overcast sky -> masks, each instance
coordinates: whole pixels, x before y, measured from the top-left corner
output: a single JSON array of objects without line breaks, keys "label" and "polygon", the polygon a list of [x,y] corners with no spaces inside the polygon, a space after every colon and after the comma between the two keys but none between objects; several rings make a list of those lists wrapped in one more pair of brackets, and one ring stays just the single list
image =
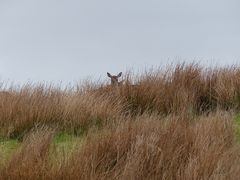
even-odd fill
[{"label": "overcast sky", "polygon": [[191,61],[196,60],[204,64],[228,64],[240,62],[240,0],[234,0],[119,0],[0,0],[0,78],[16,82],[37,81],[71,82],[88,77],[105,77],[107,71],[115,73],[131,68],[135,70],[153,66],[160,66],[169,62],[175,62],[181,60]]}]

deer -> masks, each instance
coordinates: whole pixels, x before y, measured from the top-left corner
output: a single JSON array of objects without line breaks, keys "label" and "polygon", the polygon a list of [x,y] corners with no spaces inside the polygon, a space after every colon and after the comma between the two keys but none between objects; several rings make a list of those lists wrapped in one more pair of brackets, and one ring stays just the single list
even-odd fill
[{"label": "deer", "polygon": [[107,76],[110,78],[111,82],[111,84],[106,86],[102,86],[92,91],[94,93],[119,93],[128,89],[128,90],[137,92],[137,87],[139,87],[139,85],[134,85],[130,84],[128,80],[126,82],[125,80],[119,81],[119,78],[122,77],[122,72],[121,72],[116,75],[112,75],[111,73],[107,72]]},{"label": "deer", "polygon": [[110,79],[111,77],[111,86],[118,86],[123,85],[123,82],[125,81],[119,81],[119,79],[122,75],[122,72],[121,72],[117,75],[112,75],[108,72],[107,71],[107,75]]},{"label": "deer", "polygon": [[128,88],[128,91],[133,91],[131,92],[137,93],[139,90],[140,85],[138,84],[131,84],[129,81],[129,80],[124,81],[126,80],[119,81],[119,79],[122,75],[122,72],[121,72],[117,75],[112,75],[108,72],[107,71],[107,75],[111,80],[111,84],[112,85],[108,86],[108,88],[110,87],[111,90],[113,86],[114,87],[117,87],[117,90],[121,90],[119,91],[124,90],[125,92]]}]

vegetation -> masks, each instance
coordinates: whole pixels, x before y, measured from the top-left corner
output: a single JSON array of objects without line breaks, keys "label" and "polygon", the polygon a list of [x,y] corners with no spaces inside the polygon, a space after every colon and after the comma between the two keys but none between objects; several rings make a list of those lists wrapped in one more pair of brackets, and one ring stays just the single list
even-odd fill
[{"label": "vegetation", "polygon": [[19,88],[13,87],[0,91],[0,179],[240,179],[240,117],[238,112],[240,108],[240,68],[235,66],[229,67],[204,68],[197,64],[179,64],[163,70],[157,69],[135,76],[128,73],[124,78],[124,84],[111,86],[101,83],[87,83],[63,90],[57,87],[49,85],[39,85],[29,84]]}]

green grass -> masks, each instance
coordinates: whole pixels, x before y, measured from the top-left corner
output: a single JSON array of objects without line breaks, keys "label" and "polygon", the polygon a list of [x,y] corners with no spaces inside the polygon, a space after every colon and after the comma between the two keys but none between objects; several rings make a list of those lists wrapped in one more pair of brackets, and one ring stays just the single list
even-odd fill
[{"label": "green grass", "polygon": [[70,134],[66,132],[60,132],[54,137],[53,142],[50,149],[50,161],[54,163],[56,163],[60,162],[66,158],[68,158],[74,150],[76,146],[78,146],[82,144],[84,140],[84,136],[82,135],[76,136],[75,134],[71,133]]},{"label": "green grass", "polygon": [[[63,153],[67,154],[73,150],[75,146],[81,144],[84,140],[84,136],[75,136],[74,134],[64,133],[66,132],[61,132],[57,134],[56,134],[53,140],[53,142],[51,146],[51,152],[55,152],[57,156],[57,157],[61,158],[61,155],[63,155]],[[0,157],[2,161],[3,162],[7,161],[16,150],[21,146],[21,142],[16,139],[12,139],[0,138]]]},{"label": "green grass", "polygon": [[1,157],[3,161],[8,160],[11,156],[16,150],[20,145],[20,142],[16,139],[4,139],[0,138],[0,147]]},{"label": "green grass", "polygon": [[[84,135],[82,132],[81,134],[77,136],[72,133],[63,132],[59,132],[54,137],[51,149],[52,153],[53,151],[57,152],[57,157],[61,158],[62,153],[63,154],[67,154],[73,150],[75,146],[83,143],[84,141]],[[16,150],[18,148],[21,146],[21,142],[16,139],[12,139],[0,138],[0,154],[3,161],[7,161]],[[237,113],[235,117],[235,121],[234,123],[235,127],[236,141],[240,143],[240,113]]]},{"label": "green grass", "polygon": [[53,143],[56,147],[56,149],[72,149],[74,146],[75,145],[83,142],[84,138],[83,136],[75,136],[75,135],[64,132],[60,132],[62,133],[58,133],[54,138]]}]

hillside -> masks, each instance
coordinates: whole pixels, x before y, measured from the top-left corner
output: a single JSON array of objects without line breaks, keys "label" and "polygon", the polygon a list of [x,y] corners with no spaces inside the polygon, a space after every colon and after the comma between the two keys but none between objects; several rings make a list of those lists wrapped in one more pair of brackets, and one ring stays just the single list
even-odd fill
[{"label": "hillside", "polygon": [[206,68],[196,64],[187,64],[183,63],[163,69],[150,70],[142,74],[134,75],[130,72],[124,75],[124,83],[118,86],[112,86],[105,83],[92,83],[88,82],[64,89],[55,86],[44,84],[29,84],[19,87],[2,88],[0,98],[0,179],[235,179],[240,179],[240,118],[239,114],[240,106],[240,70],[239,66]]}]

